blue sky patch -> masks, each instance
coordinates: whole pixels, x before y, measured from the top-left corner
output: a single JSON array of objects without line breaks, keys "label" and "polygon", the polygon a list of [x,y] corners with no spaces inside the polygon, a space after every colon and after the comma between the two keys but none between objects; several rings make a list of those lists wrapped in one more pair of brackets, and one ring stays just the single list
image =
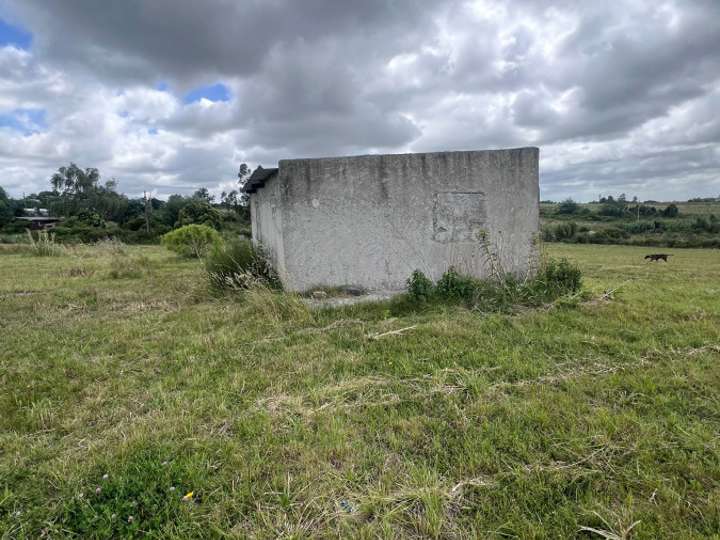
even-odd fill
[{"label": "blue sky patch", "polygon": [[0,19],[0,46],[13,45],[22,49],[29,49],[32,41],[32,35],[21,27],[15,26],[8,23],[2,19]]},{"label": "blue sky patch", "polygon": [[17,109],[9,113],[0,113],[0,128],[9,128],[25,135],[38,132],[47,128],[46,111],[42,109]]},{"label": "blue sky patch", "polygon": [[199,101],[204,98],[214,102],[223,101],[229,101],[232,96],[228,87],[221,83],[215,83],[217,84],[199,87],[191,91],[183,97],[183,101],[187,104]]}]

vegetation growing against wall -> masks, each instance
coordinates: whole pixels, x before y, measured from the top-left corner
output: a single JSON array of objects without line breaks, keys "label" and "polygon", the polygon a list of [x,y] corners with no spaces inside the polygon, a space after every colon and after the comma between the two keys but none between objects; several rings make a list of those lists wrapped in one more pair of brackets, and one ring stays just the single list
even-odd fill
[{"label": "vegetation growing against wall", "polygon": [[557,260],[551,259],[543,262],[539,271],[533,278],[521,280],[509,274],[495,279],[479,279],[460,274],[453,268],[448,269],[435,284],[419,270],[414,271],[407,281],[408,292],[406,297],[412,302],[421,305],[434,302],[439,303],[456,303],[481,312],[506,312],[520,306],[536,306],[553,301],[564,295],[580,292],[582,285],[582,276],[579,268],[565,259]]},{"label": "vegetation growing against wall", "polygon": [[215,292],[245,290],[257,285],[265,286],[271,289],[281,289],[281,284],[279,278],[262,248],[254,246],[250,240],[238,238],[213,246],[205,259],[205,266],[210,287]]}]

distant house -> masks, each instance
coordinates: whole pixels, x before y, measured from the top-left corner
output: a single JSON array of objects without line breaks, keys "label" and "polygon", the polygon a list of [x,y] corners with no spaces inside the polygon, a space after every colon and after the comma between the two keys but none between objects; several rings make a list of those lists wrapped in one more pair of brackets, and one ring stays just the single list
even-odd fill
[{"label": "distant house", "polygon": [[42,230],[54,228],[58,223],[62,221],[62,218],[58,217],[53,217],[49,215],[49,210],[42,208],[24,208],[23,211],[24,215],[17,218],[17,219],[28,223],[31,230]]}]

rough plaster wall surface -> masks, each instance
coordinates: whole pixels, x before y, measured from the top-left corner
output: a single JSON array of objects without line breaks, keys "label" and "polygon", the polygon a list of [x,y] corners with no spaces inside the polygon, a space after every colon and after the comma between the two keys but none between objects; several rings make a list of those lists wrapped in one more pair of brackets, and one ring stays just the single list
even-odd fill
[{"label": "rough plaster wall surface", "polygon": [[271,260],[273,266],[277,271],[284,284],[289,279],[286,273],[282,217],[282,190],[276,177],[269,180],[264,188],[253,194],[250,200],[252,234],[253,242],[262,246]]},{"label": "rough plaster wall surface", "polygon": [[[452,265],[460,272],[484,278],[491,273],[490,254],[495,257],[503,270],[519,274],[530,272],[537,259],[535,243],[539,229],[538,148],[522,148],[509,150],[366,156],[281,161],[278,176],[254,195],[261,231],[255,238],[274,251],[284,284],[289,290],[305,290],[319,286],[357,285],[373,290],[402,290],[411,272],[417,268],[436,280]],[[279,215],[270,234],[264,217],[273,206]]]}]

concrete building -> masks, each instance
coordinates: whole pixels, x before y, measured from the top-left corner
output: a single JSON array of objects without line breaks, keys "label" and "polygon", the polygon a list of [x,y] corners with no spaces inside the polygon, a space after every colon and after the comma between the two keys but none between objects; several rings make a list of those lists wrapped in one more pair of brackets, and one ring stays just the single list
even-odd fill
[{"label": "concrete building", "polygon": [[536,242],[539,230],[538,148],[521,148],[507,150],[473,151],[282,160],[276,169],[256,169],[244,189],[250,196],[253,241],[265,247],[287,290],[304,291],[317,287],[352,286],[384,291],[403,290],[410,273],[418,268],[435,281],[452,265],[460,272],[483,278],[491,275],[495,267],[521,276],[533,271],[537,258]]}]

